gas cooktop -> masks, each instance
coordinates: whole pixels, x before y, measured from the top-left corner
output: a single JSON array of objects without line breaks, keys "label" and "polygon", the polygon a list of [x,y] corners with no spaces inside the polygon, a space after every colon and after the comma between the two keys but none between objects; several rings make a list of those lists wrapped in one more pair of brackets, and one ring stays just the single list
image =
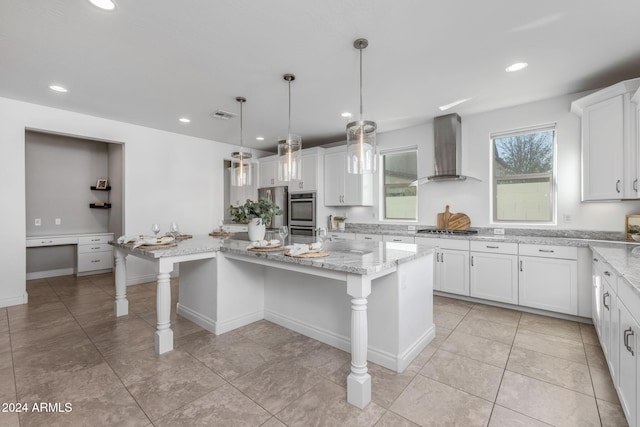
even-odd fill
[{"label": "gas cooktop", "polygon": [[437,229],[420,229],[422,230],[417,230],[417,233],[430,234],[440,234],[461,235],[471,235],[476,234],[479,232],[476,230],[457,230]]}]

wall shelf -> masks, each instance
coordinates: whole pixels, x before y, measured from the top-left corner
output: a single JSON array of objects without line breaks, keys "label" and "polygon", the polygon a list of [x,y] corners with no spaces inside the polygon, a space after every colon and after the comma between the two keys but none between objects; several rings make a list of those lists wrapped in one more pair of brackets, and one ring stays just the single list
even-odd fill
[{"label": "wall shelf", "polygon": [[90,208],[95,209],[111,209],[112,205],[111,203],[106,203],[103,205],[99,206],[93,203],[92,202],[89,206]]},{"label": "wall shelf", "polygon": [[111,186],[109,186],[106,188],[105,189],[101,188],[99,189],[95,187],[97,186],[90,186],[91,190],[100,191],[109,191],[111,190]]}]

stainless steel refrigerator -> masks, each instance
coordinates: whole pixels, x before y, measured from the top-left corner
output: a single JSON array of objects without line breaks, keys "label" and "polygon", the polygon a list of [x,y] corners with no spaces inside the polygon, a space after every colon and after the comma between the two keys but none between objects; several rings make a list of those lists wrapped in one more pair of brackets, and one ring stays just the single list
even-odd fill
[{"label": "stainless steel refrigerator", "polygon": [[288,217],[287,213],[288,207],[288,187],[284,186],[277,187],[272,187],[262,188],[258,190],[258,198],[261,200],[269,200],[281,208],[283,215],[275,216],[267,226],[267,229],[276,229],[282,226],[288,225]]}]

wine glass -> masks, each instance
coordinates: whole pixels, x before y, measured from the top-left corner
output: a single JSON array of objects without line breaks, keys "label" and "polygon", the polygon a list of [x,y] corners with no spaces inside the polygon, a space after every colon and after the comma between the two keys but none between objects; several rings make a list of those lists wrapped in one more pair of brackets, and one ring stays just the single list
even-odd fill
[{"label": "wine glass", "polygon": [[285,240],[289,234],[287,226],[282,226],[278,228],[278,233],[281,239],[283,245],[285,244]]},{"label": "wine glass", "polygon": [[160,228],[159,224],[155,223],[153,223],[151,227],[151,229],[155,236],[157,237],[158,234],[160,230]]},{"label": "wine glass", "polygon": [[171,222],[170,227],[170,233],[174,238],[178,236],[180,233],[178,224],[175,222]]},{"label": "wine glass", "polygon": [[328,237],[328,232],[326,227],[319,227],[317,230],[317,238],[320,243],[324,246],[324,244]]}]

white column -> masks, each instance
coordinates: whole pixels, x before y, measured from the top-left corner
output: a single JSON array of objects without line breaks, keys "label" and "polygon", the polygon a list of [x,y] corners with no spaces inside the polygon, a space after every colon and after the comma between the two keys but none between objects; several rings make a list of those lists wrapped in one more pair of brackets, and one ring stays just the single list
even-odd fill
[{"label": "white column", "polygon": [[173,332],[170,326],[171,300],[170,274],[173,269],[173,263],[165,260],[159,259],[158,264],[157,291],[157,328],[154,338],[155,353],[160,354],[173,350]]},{"label": "white column", "polygon": [[367,363],[368,337],[367,308],[367,301],[366,297],[370,294],[371,288],[371,280],[365,276],[352,274],[348,274],[347,279],[347,291],[349,295],[353,297],[352,301],[351,332],[351,372],[347,379],[347,399],[349,403],[361,409],[367,406],[371,399],[371,378],[368,372]]},{"label": "white column", "polygon": [[118,248],[115,248],[115,289],[116,293],[114,307],[114,312],[116,317],[128,315],[128,301],[126,297],[126,254]]}]

